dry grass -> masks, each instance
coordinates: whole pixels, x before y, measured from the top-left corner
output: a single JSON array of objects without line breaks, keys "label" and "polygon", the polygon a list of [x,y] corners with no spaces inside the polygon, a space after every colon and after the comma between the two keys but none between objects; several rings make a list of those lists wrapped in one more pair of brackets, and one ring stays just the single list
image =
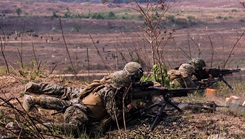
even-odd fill
[{"label": "dry grass", "polygon": [[[36,58],[42,62],[42,69],[45,76],[55,67],[55,73],[72,73],[62,38],[59,22],[57,18],[42,17],[45,16],[52,16],[53,11],[62,16],[68,8],[72,13],[79,14],[112,11],[119,15],[132,15],[139,16],[135,11],[126,9],[127,5],[114,5],[92,4],[62,3],[63,2],[51,3],[25,2],[13,1],[9,2],[1,1],[0,4],[1,8],[0,12],[7,12],[5,17],[1,17],[0,25],[6,34],[14,32],[21,32],[22,38],[15,33],[10,35],[6,42],[6,58],[10,61],[11,69],[11,76],[1,76],[0,88],[1,94],[1,123],[0,133],[4,132],[13,134],[12,130],[4,128],[11,121],[18,123],[22,131],[29,131],[26,123],[33,125],[33,117],[37,117],[44,121],[61,120],[60,117],[52,117],[45,110],[26,118],[25,112],[21,109],[22,95],[24,84],[30,80],[38,82],[44,81],[69,86],[81,85],[85,82],[79,81],[69,80],[62,78],[44,78],[38,74],[30,75],[31,72],[27,72],[25,77],[20,76],[20,60],[17,49],[22,50],[23,62],[27,71],[33,70],[34,66],[32,62],[34,58],[32,47],[34,46],[36,53]],[[171,24],[167,27],[170,29],[177,28],[173,35],[173,39],[169,40],[164,49],[160,50],[164,53],[167,68],[172,68],[177,66],[181,63],[185,62],[189,59],[184,53],[193,57],[203,57],[207,62],[209,67],[212,62],[213,67],[222,66],[227,58],[234,45],[244,30],[244,22],[242,22],[244,12],[241,5],[230,0],[228,5],[221,0],[215,1],[201,1],[192,0],[178,3],[170,10],[170,14],[175,16],[175,18],[185,18],[191,15],[204,23],[188,28],[177,27]],[[120,69],[128,61],[141,61],[147,72],[151,69],[149,44],[144,40],[143,31],[141,30],[144,26],[143,22],[138,20],[107,20],[87,19],[73,18],[75,19],[62,18],[62,22],[65,38],[73,61],[76,69],[80,73],[94,72],[102,72],[106,71],[105,64],[101,60],[101,56],[105,59],[105,63],[115,70]],[[205,138],[213,136],[226,136],[232,138],[244,138],[244,116],[236,115],[228,110],[223,110],[213,113],[194,113],[189,112],[182,114],[177,113],[165,118],[159,124],[154,132],[149,132],[148,128],[151,123],[151,119],[140,121],[126,131],[128,137],[149,138]],[[228,82],[236,89],[232,92],[222,83],[218,86],[216,96],[213,100],[223,104],[225,97],[232,95],[244,96],[244,82],[243,76],[237,75],[233,78],[228,78]],[[237,64],[241,69],[245,67],[244,49],[243,48],[245,42],[242,38],[236,46],[235,52],[231,56],[227,65],[228,68],[236,68]],[[189,97],[182,99],[185,101],[205,101],[211,99],[198,95]],[[46,134],[39,133],[35,128],[29,133],[34,135],[38,138],[43,138]],[[16,7],[23,9],[22,17],[7,17],[16,14]],[[2,56],[1,57],[0,61],[1,67],[0,71],[1,75],[5,75],[5,68]],[[117,130],[114,130],[106,135],[110,138],[114,138],[118,136]],[[29,137],[23,132],[15,131],[13,135],[23,137]],[[47,134],[47,136],[55,137],[58,131]],[[214,49],[214,59],[211,61],[212,46]],[[29,34],[28,32],[22,32],[23,30],[34,30]],[[22,117],[16,121],[15,115]],[[58,136],[61,138],[69,137],[69,135],[65,136]],[[37,34],[39,37],[33,37],[32,34]],[[214,44],[210,44],[209,37],[213,43]],[[0,37],[5,37],[2,33]],[[197,52],[201,52],[200,56]]]}]

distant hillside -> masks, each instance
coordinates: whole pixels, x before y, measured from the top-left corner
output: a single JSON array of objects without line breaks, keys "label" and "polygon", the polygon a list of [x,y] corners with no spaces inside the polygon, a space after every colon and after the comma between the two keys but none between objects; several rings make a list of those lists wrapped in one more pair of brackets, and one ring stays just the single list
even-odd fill
[{"label": "distant hillside", "polygon": [[[193,5],[201,7],[218,7],[222,8],[233,7],[242,7],[239,1],[229,0],[164,0],[162,1],[171,2],[175,2],[180,3],[186,5]],[[72,3],[76,2],[80,3],[84,2],[101,3],[107,1],[113,1],[115,3],[129,3],[127,2],[132,0],[20,0],[8,0],[8,2],[25,2],[29,3],[36,2],[52,2],[50,3],[57,2],[63,2]],[[149,0],[136,0],[139,2],[144,3],[148,1]],[[156,2],[159,0],[151,0]],[[5,2],[3,1],[2,1],[0,0],[0,2]]]},{"label": "distant hillside", "polygon": [[[24,0],[22,1],[31,2],[86,2],[101,3],[107,1],[113,1],[111,0]],[[114,3],[127,3],[130,1],[128,0],[113,0]],[[145,3],[149,0],[136,0],[141,3]],[[164,0],[167,1],[178,1],[176,0]],[[153,2],[157,2],[159,0],[152,0]],[[12,1],[19,1],[17,0],[9,0]]]}]

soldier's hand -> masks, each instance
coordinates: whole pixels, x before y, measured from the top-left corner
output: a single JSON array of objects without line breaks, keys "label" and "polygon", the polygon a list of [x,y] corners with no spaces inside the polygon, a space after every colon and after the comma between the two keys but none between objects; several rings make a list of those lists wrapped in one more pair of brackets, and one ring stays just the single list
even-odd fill
[{"label": "soldier's hand", "polygon": [[132,102],[131,103],[127,105],[127,107],[129,110],[138,109],[142,108],[146,106],[146,103],[144,101],[140,100],[132,100]]}]

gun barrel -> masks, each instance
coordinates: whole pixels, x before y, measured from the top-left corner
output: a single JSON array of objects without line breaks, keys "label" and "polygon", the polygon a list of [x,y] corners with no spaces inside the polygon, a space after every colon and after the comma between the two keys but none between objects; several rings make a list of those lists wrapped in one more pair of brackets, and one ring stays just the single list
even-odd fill
[{"label": "gun barrel", "polygon": [[147,88],[140,88],[132,90],[131,94],[133,98],[140,98],[152,96],[157,95],[163,95],[163,97],[180,97],[187,96],[189,92],[190,93],[194,91],[200,90],[204,90],[202,88],[198,89],[200,88],[191,88],[175,89],[170,89],[162,87],[151,87]]},{"label": "gun barrel", "polygon": [[208,72],[210,74],[214,77],[218,77],[221,76],[230,75],[235,72],[239,72],[242,70],[240,69],[209,69]]}]

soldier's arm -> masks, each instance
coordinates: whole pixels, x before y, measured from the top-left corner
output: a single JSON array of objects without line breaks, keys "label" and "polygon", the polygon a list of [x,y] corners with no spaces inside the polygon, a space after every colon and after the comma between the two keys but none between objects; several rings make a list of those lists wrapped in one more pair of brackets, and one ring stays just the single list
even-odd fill
[{"label": "soldier's arm", "polygon": [[[105,99],[105,108],[107,112],[114,121],[118,120],[122,120],[123,118],[123,110],[122,97],[118,96],[115,96],[116,93],[112,91],[109,91]],[[125,112],[125,117],[131,116],[130,115],[130,113],[131,111],[136,109],[137,108],[141,108],[146,105],[145,104],[143,101],[136,100],[128,104],[125,104],[124,110]]]},{"label": "soldier's arm", "polygon": [[117,119],[121,119],[122,115],[122,113],[121,109],[119,109],[118,102],[116,101],[120,101],[115,99],[117,99],[115,95],[116,94],[115,92],[111,90],[112,91],[107,92],[107,95],[106,93],[104,101],[105,103],[105,108],[107,112],[114,121]]}]

